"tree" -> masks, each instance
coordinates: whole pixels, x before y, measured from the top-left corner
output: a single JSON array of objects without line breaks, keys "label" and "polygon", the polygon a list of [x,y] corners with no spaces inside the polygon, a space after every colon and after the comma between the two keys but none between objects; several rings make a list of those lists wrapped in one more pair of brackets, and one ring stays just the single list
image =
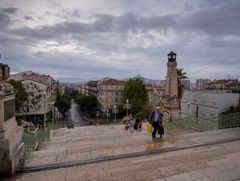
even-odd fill
[{"label": "tree", "polygon": [[28,95],[25,89],[20,81],[17,81],[12,79],[7,82],[10,83],[14,88],[16,94],[15,99],[15,107],[16,111],[19,111],[20,109],[23,105],[28,96]]},{"label": "tree", "polygon": [[76,98],[76,102],[80,105],[80,109],[83,111],[85,109],[87,109],[88,112],[92,112],[95,116],[95,112],[98,106],[98,100],[96,96],[89,95],[89,96],[81,94],[82,95],[77,96]]},{"label": "tree", "polygon": [[178,88],[178,92],[179,106],[181,109],[181,104],[180,102],[184,92],[184,86],[181,82],[181,80],[187,79],[189,78],[185,75],[188,73],[184,72],[183,73],[183,68],[179,68],[181,69],[177,69],[177,76]]},{"label": "tree", "polygon": [[71,104],[70,100],[70,96],[66,94],[62,94],[64,95],[57,95],[57,99],[55,105],[61,113],[64,113],[70,108]]},{"label": "tree", "polygon": [[123,92],[125,101],[127,99],[128,99],[130,104],[131,104],[131,110],[133,114],[134,115],[142,110],[142,106],[146,105],[148,102],[148,96],[146,87],[143,81],[139,78],[134,78],[136,79],[131,79],[127,82]]}]

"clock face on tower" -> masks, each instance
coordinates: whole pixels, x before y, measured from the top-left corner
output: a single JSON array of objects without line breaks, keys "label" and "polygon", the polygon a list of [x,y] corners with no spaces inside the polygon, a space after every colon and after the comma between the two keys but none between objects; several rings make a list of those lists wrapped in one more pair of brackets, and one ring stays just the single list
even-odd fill
[{"label": "clock face on tower", "polygon": [[171,59],[171,55],[168,55],[168,59]]},{"label": "clock face on tower", "polygon": [[173,59],[176,59],[176,57],[177,56],[173,55]]}]

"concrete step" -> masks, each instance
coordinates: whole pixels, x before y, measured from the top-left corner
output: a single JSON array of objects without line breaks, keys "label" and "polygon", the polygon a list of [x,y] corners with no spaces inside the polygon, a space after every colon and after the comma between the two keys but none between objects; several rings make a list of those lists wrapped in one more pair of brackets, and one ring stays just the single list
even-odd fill
[{"label": "concrete step", "polygon": [[[69,129],[64,128],[57,131],[55,131],[55,135],[59,135],[57,139],[53,139],[48,143],[44,144],[39,151],[27,153],[25,163],[26,167],[29,167],[41,165],[69,162],[79,160],[94,159],[96,158],[138,152],[170,147],[193,144],[205,143],[205,142],[218,140],[240,136],[240,128],[231,129],[231,131],[227,130],[221,130],[209,132],[194,133],[183,135],[175,136],[171,136],[165,135],[163,140],[157,139],[152,141],[151,135],[144,130],[142,132],[134,131],[133,133],[127,132],[119,126],[92,126]],[[102,132],[98,135],[92,136],[99,131],[97,130],[111,130],[106,132]]]}]

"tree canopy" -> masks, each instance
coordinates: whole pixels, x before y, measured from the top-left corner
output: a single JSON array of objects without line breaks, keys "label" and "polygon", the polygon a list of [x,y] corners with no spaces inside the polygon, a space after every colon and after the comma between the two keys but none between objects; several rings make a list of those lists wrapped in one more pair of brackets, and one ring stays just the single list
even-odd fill
[{"label": "tree canopy", "polygon": [[185,75],[188,73],[184,72],[183,73],[183,68],[179,68],[178,70],[177,68],[177,74],[178,88],[178,92],[179,106],[179,108],[181,104],[180,103],[182,97],[184,92],[184,86],[181,82],[181,80],[187,79],[189,78]]},{"label": "tree canopy", "polygon": [[82,110],[87,109],[88,113],[90,113],[91,112],[94,116],[95,114],[96,109],[97,111],[98,105],[98,100],[96,96],[88,95],[81,94],[77,96],[76,96],[75,100],[79,105],[81,110],[84,111]]},{"label": "tree canopy", "polygon": [[7,82],[10,83],[14,88],[16,94],[15,99],[15,107],[16,111],[20,111],[19,110],[23,105],[28,96],[28,95],[25,89],[20,81],[17,81],[12,79]]},{"label": "tree canopy", "polygon": [[62,94],[64,95],[58,95],[57,98],[55,105],[61,113],[64,113],[70,108],[71,104],[70,100],[70,96],[66,94]]},{"label": "tree canopy", "polygon": [[127,99],[128,99],[130,104],[131,104],[131,110],[133,114],[134,115],[142,110],[142,106],[146,105],[148,102],[148,96],[146,87],[144,83],[140,78],[135,78],[137,79],[131,79],[127,82],[123,92],[125,101]]}]

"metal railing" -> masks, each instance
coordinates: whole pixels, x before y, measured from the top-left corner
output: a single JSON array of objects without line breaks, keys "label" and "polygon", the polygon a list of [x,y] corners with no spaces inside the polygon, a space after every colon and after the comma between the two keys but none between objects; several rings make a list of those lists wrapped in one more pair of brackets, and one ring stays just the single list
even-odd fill
[{"label": "metal railing", "polygon": [[24,128],[24,131],[22,136],[23,142],[24,142],[26,151],[34,151],[38,149],[39,144],[48,140],[49,138],[50,130],[57,129],[60,127],[62,127],[62,125],[50,123],[48,123],[46,127],[47,128],[36,128],[35,130],[31,130],[28,128]]},{"label": "metal railing", "polygon": [[190,116],[184,118],[178,119],[174,119],[173,122],[174,123],[180,127],[196,129],[196,130],[203,131],[213,130],[229,128],[238,127],[240,127],[240,112],[238,112],[234,113],[225,115],[220,115],[217,117],[211,118],[205,119],[207,118],[202,118]]}]

